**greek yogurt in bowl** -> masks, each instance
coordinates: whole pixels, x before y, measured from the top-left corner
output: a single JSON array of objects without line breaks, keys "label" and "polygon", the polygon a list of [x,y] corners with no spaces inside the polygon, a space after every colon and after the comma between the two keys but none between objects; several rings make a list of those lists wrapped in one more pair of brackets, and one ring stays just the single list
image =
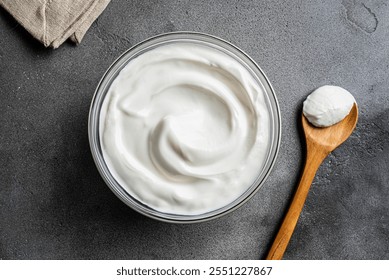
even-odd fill
[{"label": "greek yogurt in bowl", "polygon": [[145,41],[131,49],[120,57],[105,74],[96,91],[90,112],[89,133],[92,153],[100,173],[112,190],[128,205],[147,216],[170,222],[193,222],[206,220],[220,216],[238,207],[256,192],[268,175],[276,157],[280,139],[280,115],[276,98],[271,86],[264,74],[248,56],[232,45],[222,40],[206,34],[181,32],[160,35]]}]

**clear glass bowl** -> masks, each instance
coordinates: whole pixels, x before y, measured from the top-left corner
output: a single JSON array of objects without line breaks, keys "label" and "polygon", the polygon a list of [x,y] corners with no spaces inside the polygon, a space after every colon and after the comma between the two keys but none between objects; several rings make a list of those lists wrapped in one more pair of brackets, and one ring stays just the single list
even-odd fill
[{"label": "clear glass bowl", "polygon": [[[254,195],[264,183],[272,168],[279,150],[281,134],[281,120],[279,106],[273,89],[269,81],[262,70],[250,57],[237,47],[226,41],[216,37],[202,33],[186,32],[174,32],[159,35],[148,39],[134,46],[121,55],[108,69],[98,85],[91,103],[89,117],[88,130],[90,146],[93,157],[97,167],[102,177],[114,193],[126,204],[135,210],[149,217],[163,221],[177,223],[191,223],[204,221],[219,217],[238,208]],[[178,42],[184,42],[202,44],[214,48],[227,54],[242,64],[255,78],[262,89],[265,95],[266,104],[270,115],[270,144],[268,148],[266,160],[262,167],[258,172],[258,176],[255,182],[247,188],[245,192],[231,203],[219,209],[198,215],[180,215],[160,212],[144,204],[132,196],[115,180],[107,166],[103,157],[99,134],[100,120],[100,111],[105,97],[112,83],[129,61],[146,52],[156,47],[167,44],[173,44]]]}]

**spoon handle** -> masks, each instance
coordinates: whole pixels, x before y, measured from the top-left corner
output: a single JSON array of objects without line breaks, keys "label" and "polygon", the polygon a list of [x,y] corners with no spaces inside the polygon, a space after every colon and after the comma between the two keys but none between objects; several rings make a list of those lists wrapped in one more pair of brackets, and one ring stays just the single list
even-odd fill
[{"label": "spoon handle", "polygon": [[326,150],[310,143],[307,143],[307,154],[304,169],[298,186],[290,206],[276,237],[267,256],[266,260],[280,260],[283,256],[294,230],[303,207],[311,185],[317,170],[326,156],[329,154]]}]

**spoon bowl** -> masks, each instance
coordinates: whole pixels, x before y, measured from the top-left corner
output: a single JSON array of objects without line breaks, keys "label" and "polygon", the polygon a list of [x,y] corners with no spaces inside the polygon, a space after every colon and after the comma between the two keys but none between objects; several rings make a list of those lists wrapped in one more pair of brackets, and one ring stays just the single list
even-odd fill
[{"label": "spoon bowl", "polygon": [[273,260],[282,259],[284,253],[292,235],[303,207],[311,185],[317,170],[323,161],[328,155],[345,141],[351,134],[356,126],[358,118],[358,109],[355,102],[350,112],[341,122],[328,127],[322,128],[316,127],[309,123],[303,114],[302,121],[306,142],[306,157],[305,164],[300,182],[287,213],[279,230],[266,259]]},{"label": "spoon bowl", "polygon": [[349,114],[341,121],[331,126],[321,128],[313,126],[302,113],[302,121],[303,129],[305,134],[306,142],[309,143],[313,142],[329,152],[333,151],[335,149],[339,146],[350,136],[354,129],[357,123],[358,117],[358,108],[355,102]]}]

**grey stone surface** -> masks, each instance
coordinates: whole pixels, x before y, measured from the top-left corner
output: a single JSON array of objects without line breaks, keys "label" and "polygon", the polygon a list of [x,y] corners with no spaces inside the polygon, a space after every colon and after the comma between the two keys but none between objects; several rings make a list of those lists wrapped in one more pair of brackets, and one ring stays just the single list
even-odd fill
[{"label": "grey stone surface", "polygon": [[[284,259],[389,259],[389,174],[389,16],[388,0],[307,1],[138,1],[112,1],[106,10],[92,26],[81,45],[76,47],[68,43],[56,50],[45,49],[37,42],[1,8],[0,15],[0,259],[256,259],[265,257],[298,181],[304,157],[301,127],[299,123],[302,101],[316,87],[326,84],[340,85],[354,94],[360,109],[360,119],[355,132],[348,141],[326,159],[316,177]],[[276,91],[282,112],[282,145],[276,165],[264,187],[243,207],[220,219],[201,224],[185,225],[166,224],[146,218],[127,207],[110,191],[97,172],[89,150],[87,131],[87,119],[90,102],[98,82],[107,67],[124,51],[141,40],[160,33],[180,30],[200,31],[221,37],[239,46],[255,59],[268,76]]]}]

